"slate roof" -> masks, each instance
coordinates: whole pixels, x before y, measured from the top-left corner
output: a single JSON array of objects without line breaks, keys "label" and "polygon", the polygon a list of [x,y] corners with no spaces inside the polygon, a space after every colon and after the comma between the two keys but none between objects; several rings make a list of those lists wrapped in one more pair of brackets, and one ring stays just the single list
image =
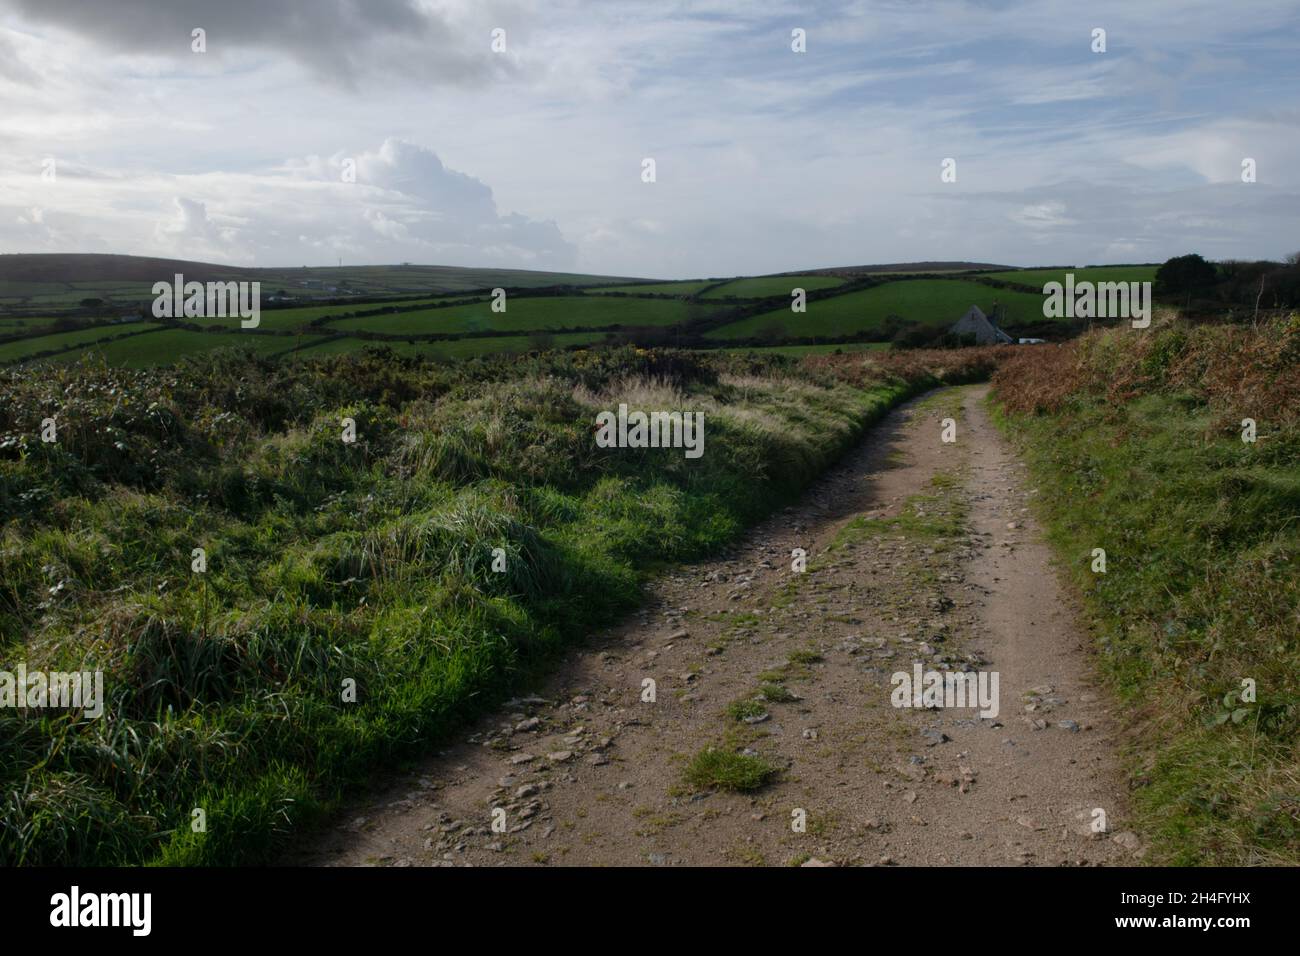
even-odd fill
[{"label": "slate roof", "polygon": [[1008,335],[996,327],[976,305],[972,305],[965,315],[950,327],[949,331],[954,334],[963,335],[974,335],[977,344],[1013,344],[1014,340]]}]

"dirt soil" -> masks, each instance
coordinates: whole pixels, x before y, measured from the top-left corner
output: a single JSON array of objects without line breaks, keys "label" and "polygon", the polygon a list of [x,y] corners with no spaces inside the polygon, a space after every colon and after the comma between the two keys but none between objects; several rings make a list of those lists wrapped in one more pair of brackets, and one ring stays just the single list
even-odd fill
[{"label": "dirt soil", "polygon": [[[1110,701],[1092,682],[1086,636],[1032,515],[1025,471],[983,407],[987,385],[942,390],[898,408],[796,504],[757,527],[723,559],[682,568],[652,584],[643,611],[575,649],[534,696],[510,702],[410,772],[386,778],[286,861],[324,865],[1086,865],[1134,863],[1145,851],[1123,825],[1125,808]],[[999,710],[995,718],[970,707],[894,707],[892,674],[912,674],[915,661],[925,670],[997,672]],[[775,777],[749,793],[686,782],[687,766],[707,749],[755,757],[776,769]],[[795,548],[807,550],[806,571],[792,569]],[[943,442],[943,420],[955,422],[955,441]]]}]

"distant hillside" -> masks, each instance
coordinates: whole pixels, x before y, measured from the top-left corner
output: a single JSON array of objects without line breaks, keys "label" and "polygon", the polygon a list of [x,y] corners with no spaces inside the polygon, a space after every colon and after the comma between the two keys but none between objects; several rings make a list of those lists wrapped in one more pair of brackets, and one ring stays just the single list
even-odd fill
[{"label": "distant hillside", "polygon": [[211,278],[225,278],[252,271],[231,266],[182,260],[107,254],[0,254],[0,282],[45,283],[59,283],[97,281],[124,281],[153,282],[179,272],[201,281]]},{"label": "distant hillside", "polygon": [[180,273],[188,280],[261,281],[264,297],[280,292],[298,299],[326,299],[355,296],[382,296],[465,291],[495,287],[532,288],[556,285],[584,286],[631,280],[636,277],[449,266],[405,265],[278,268],[256,268],[160,258],[96,254],[0,254],[0,309],[25,311],[74,308],[84,299],[92,298],[126,308],[151,298],[151,285]]},{"label": "distant hillside", "polygon": [[1003,271],[1012,270],[1018,267],[997,264],[961,261],[923,261],[919,262],[893,263],[836,267],[821,269],[807,270],[805,274],[852,276],[882,273],[964,272],[969,271]]}]

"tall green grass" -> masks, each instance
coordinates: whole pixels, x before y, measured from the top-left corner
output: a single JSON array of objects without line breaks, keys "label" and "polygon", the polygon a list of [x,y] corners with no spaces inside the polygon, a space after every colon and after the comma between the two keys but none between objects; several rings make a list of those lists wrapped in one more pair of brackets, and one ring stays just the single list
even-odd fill
[{"label": "tall green grass", "polygon": [[[375,768],[434,741],[477,709],[524,685],[555,654],[636,604],[645,576],[661,565],[705,556],[795,493],[846,449],[891,403],[936,381],[918,367],[851,385],[789,359],[690,355],[627,349],[443,365],[379,350],[298,363],[272,363],[249,353],[217,352],[160,370],[129,370],[95,363],[0,373],[0,669],[104,670],[108,701],[104,719],[0,710],[0,858],[4,864],[236,864],[262,861]],[[692,461],[673,449],[600,449],[591,435],[596,412],[622,401],[644,408],[680,408],[705,412],[705,455]],[[40,422],[50,416],[59,424],[58,442],[40,442]],[[194,548],[206,549],[207,574],[190,571]],[[357,442],[341,441],[343,419],[355,421]],[[505,552],[505,572],[493,570],[494,548]],[[206,815],[206,831],[191,826],[196,808]]]}]

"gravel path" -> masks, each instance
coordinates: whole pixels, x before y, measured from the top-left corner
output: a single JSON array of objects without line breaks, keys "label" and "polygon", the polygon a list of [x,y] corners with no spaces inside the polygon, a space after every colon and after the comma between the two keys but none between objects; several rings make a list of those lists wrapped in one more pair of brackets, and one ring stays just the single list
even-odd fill
[{"label": "gravel path", "polygon": [[[797,503],[755,529],[723,559],[681,569],[655,583],[643,611],[575,650],[533,697],[511,702],[411,773],[386,779],[293,855],[292,862],[326,865],[1084,865],[1134,862],[1144,851],[1123,825],[1125,810],[1106,695],[1090,685],[1086,639],[1027,506],[1037,489],[1027,488],[1021,466],[982,408],[986,385],[942,390],[897,409]],[[998,714],[981,717],[979,709],[894,707],[894,673],[912,674],[914,662],[924,669],[998,673]],[[708,747],[725,754],[752,754],[779,772],[752,793],[699,788],[684,782],[687,765]],[[791,570],[796,547],[807,551],[807,571]],[[941,441],[945,418],[956,423],[956,441]],[[748,722],[727,712],[738,701]]]}]

